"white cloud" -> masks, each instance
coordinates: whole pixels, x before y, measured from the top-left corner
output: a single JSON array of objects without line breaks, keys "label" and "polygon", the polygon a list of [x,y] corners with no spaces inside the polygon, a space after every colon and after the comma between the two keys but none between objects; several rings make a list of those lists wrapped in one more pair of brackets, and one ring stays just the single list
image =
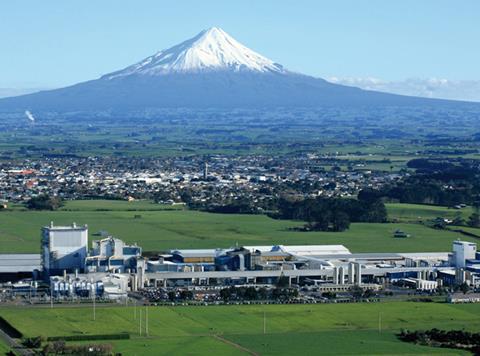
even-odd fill
[{"label": "white cloud", "polygon": [[358,87],[368,90],[372,90],[397,94],[433,98],[472,101],[480,101],[480,80],[452,80],[436,78],[429,78],[425,79],[417,78],[412,78],[400,81],[388,81],[371,77],[362,78],[348,77],[343,78],[331,77],[326,79],[333,83]]}]

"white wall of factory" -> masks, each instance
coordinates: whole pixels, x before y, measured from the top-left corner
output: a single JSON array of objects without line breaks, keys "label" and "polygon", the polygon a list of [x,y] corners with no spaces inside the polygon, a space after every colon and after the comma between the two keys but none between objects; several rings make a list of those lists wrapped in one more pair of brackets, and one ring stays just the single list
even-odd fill
[{"label": "white wall of factory", "polygon": [[62,274],[64,270],[71,272],[77,270],[84,271],[85,261],[88,255],[88,226],[78,226],[74,223],[70,226],[54,226],[52,222],[49,226],[42,227],[42,265],[47,275],[56,274]]},{"label": "white wall of factory", "polygon": [[474,243],[463,241],[453,241],[453,262],[456,267],[464,268],[466,265],[466,260],[475,259],[477,248],[476,250],[477,245]]}]

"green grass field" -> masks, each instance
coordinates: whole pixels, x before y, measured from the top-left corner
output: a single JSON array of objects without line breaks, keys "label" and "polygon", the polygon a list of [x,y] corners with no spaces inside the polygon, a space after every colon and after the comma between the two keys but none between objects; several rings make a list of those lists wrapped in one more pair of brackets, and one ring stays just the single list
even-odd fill
[{"label": "green grass field", "polygon": [[453,219],[458,215],[464,219],[467,220],[473,211],[471,207],[467,207],[459,210],[453,209],[446,207],[430,205],[410,204],[386,204],[388,215],[390,220],[394,219],[400,222],[414,222],[423,221],[439,217]]},{"label": "green grass field", "polygon": [[150,201],[141,200],[137,200],[129,202],[122,200],[77,200],[73,201],[69,201],[59,210],[66,211],[152,211],[175,210],[182,210],[184,207],[180,205],[163,205],[154,203]]},{"label": "green grass field", "polygon": [[254,350],[262,355],[276,355],[289,354],[284,350],[301,350],[301,354],[312,355],[320,354],[325,355],[417,355],[421,354],[428,355],[436,354],[441,355],[459,355],[468,354],[454,350],[438,349],[399,342],[393,332],[363,331],[325,331],[327,332],[295,333],[291,333],[279,335],[275,334],[261,335],[237,335],[229,337],[229,339],[251,350]]},{"label": "green grass field", "polygon": [[0,341],[0,355],[6,355],[10,350],[10,349],[1,339]]},{"label": "green grass field", "polygon": [[[304,232],[292,231],[291,227],[302,226],[303,222],[275,220],[263,215],[243,215],[215,214],[184,210],[166,210],[161,206],[141,201],[132,203],[109,201],[76,201],[67,203],[65,207],[58,211],[29,211],[18,208],[0,212],[0,253],[34,253],[39,251],[40,241],[40,228],[52,221],[56,224],[89,224],[90,240],[100,238],[94,234],[101,230],[105,230],[117,237],[129,242],[136,242],[147,251],[177,248],[203,248],[230,247],[236,244],[244,245],[293,244],[343,244],[354,252],[390,252],[449,251],[453,240],[460,238],[466,240],[475,241],[455,232],[434,230],[415,223],[407,223],[406,218],[399,219],[406,222],[391,224],[354,223],[346,232]],[[436,210],[427,206],[410,206],[389,205],[390,215],[400,217],[417,216],[419,209],[426,215]],[[405,239],[393,239],[393,232],[398,229],[405,231],[412,236]],[[440,212],[447,209],[440,207]]]},{"label": "green grass field", "polygon": [[[441,303],[391,302],[393,303],[303,305],[221,306],[197,307],[149,307],[149,337],[139,336],[139,308],[137,308],[137,319],[134,321],[134,309],[130,307],[107,307],[97,308],[97,318],[94,322],[90,308],[0,308],[0,314],[27,336],[52,336],[128,332],[132,334],[132,340],[111,341],[117,351],[130,355],[150,354],[157,350],[158,354],[175,353],[201,355],[216,352],[220,355],[243,354],[242,347],[259,354],[290,354],[294,352],[304,354],[445,354],[447,350],[430,348],[399,342],[394,335],[402,328],[414,330],[431,328],[480,330],[480,305],[452,305]],[[265,314],[267,334],[263,334]],[[449,354],[462,354],[453,351]]]}]

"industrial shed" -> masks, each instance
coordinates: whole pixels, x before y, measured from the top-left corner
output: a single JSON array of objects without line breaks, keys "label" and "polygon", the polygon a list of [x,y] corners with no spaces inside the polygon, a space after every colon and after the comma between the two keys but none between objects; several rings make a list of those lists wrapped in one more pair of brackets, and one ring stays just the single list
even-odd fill
[{"label": "industrial shed", "polygon": [[15,280],[32,277],[33,275],[38,273],[42,270],[41,261],[41,254],[0,254],[0,281]]}]

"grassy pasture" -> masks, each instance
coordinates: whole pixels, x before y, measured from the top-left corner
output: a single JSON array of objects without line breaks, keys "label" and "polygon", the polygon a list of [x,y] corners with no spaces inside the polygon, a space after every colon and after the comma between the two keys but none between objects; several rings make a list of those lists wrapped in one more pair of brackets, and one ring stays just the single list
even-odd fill
[{"label": "grassy pasture", "polygon": [[[404,252],[427,251],[449,251],[453,240],[460,238],[475,241],[455,232],[435,230],[409,221],[420,215],[434,217],[443,212],[448,213],[447,208],[396,204],[388,205],[390,215],[399,219],[399,223],[380,224],[354,223],[346,232],[298,232],[291,229],[304,223],[296,221],[275,220],[263,215],[243,215],[215,214],[184,210],[166,210],[164,206],[142,201],[134,202],[93,200],[68,202],[65,207],[58,211],[29,211],[18,208],[0,212],[0,253],[34,253],[39,251],[40,239],[40,228],[52,221],[56,224],[89,224],[90,239],[100,238],[96,235],[99,231],[104,230],[128,242],[136,242],[146,250],[162,250],[176,248],[203,248],[230,247],[236,244],[244,245],[293,244],[344,244],[353,252]],[[393,232],[398,229],[405,231],[412,236],[405,239],[393,239]]]},{"label": "grassy pasture", "polygon": [[[89,308],[21,308],[0,309],[0,314],[27,336],[45,335],[50,336],[129,332],[134,339],[111,341],[117,351],[130,355],[150,353],[157,348],[162,353],[207,354],[213,350],[222,355],[232,355],[244,353],[244,348],[258,354],[291,354],[292,350],[305,354],[430,354],[462,354],[452,351],[423,347],[399,342],[393,335],[402,328],[413,329],[426,329],[431,328],[480,330],[480,305],[452,305],[440,303],[391,302],[393,303],[356,304],[294,305],[180,307],[149,307],[149,337],[139,336],[139,307],[135,321],[133,307],[98,307],[96,322]],[[266,321],[266,334],[263,334],[264,316]]]},{"label": "grassy pasture", "polygon": [[413,222],[424,221],[430,219],[434,219],[438,217],[453,219],[457,216],[459,216],[466,220],[471,215],[473,211],[471,207],[467,207],[462,209],[454,209],[441,206],[413,204],[404,204],[399,203],[395,204],[386,204],[388,215],[390,220],[394,219],[400,222]]},{"label": "grassy pasture", "polygon": [[4,340],[0,340],[0,355],[5,355],[9,352],[10,348],[2,341]]}]

